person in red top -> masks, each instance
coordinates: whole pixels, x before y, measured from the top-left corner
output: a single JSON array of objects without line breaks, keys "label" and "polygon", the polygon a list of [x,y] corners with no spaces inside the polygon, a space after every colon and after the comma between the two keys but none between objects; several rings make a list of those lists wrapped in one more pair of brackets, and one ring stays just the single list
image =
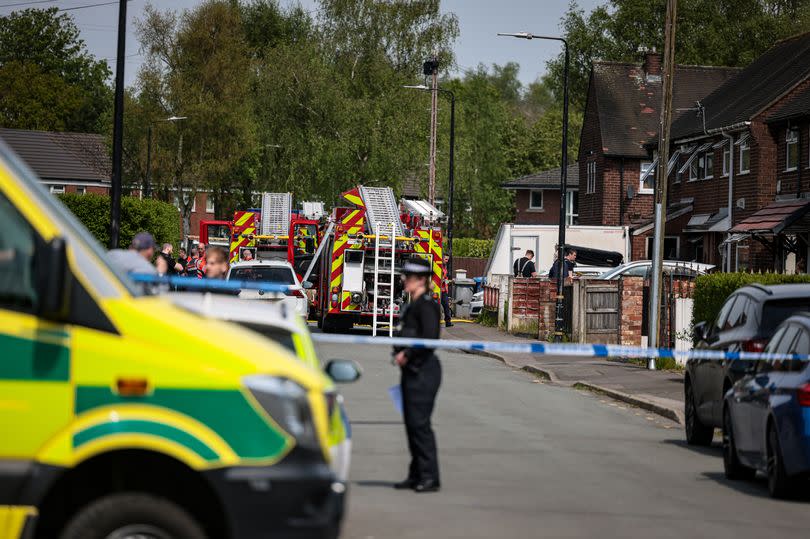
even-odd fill
[{"label": "person in red top", "polygon": [[452,327],[450,304],[449,287],[451,281],[448,277],[448,268],[450,260],[450,256],[446,255],[443,258],[441,289],[441,303],[444,313],[445,323],[445,327]]},{"label": "person in red top", "polygon": [[198,246],[198,257],[196,270],[196,276],[201,279],[205,277],[206,271],[206,248],[205,244],[200,243]]}]

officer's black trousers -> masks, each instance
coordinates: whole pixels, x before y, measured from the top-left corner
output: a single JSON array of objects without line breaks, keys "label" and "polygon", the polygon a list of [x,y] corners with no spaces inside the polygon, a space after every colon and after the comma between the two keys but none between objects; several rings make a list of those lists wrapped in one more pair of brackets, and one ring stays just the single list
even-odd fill
[{"label": "officer's black trousers", "polygon": [[450,304],[450,297],[448,292],[441,292],[441,304],[443,309],[445,322],[450,324],[452,316]]},{"label": "officer's black trousers", "polygon": [[440,481],[436,440],[431,424],[431,416],[433,411],[435,400],[441,381],[442,372],[439,360],[434,356],[424,362],[416,371],[412,366],[406,366],[402,371],[401,385],[402,389],[404,419],[409,448],[412,457],[409,470],[409,479],[418,481],[432,479],[438,482]]}]

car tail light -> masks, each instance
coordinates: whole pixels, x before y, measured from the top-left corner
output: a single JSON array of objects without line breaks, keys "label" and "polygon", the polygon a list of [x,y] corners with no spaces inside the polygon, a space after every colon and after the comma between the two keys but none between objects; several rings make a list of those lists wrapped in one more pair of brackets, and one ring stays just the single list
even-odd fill
[{"label": "car tail light", "polygon": [[742,351],[747,352],[759,353],[764,351],[768,341],[765,339],[753,339],[742,342]]},{"label": "car tail light", "polygon": [[810,407],[810,382],[800,387],[797,391],[797,399],[800,406],[806,407]]},{"label": "car tail light", "polygon": [[285,293],[285,295],[293,297],[306,298],[306,295],[303,290],[297,289],[288,289]]}]

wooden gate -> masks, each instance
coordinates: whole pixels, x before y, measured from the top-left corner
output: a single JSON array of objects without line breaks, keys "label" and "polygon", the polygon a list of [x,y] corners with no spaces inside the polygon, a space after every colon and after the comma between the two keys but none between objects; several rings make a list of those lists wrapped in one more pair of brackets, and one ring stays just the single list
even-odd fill
[{"label": "wooden gate", "polygon": [[584,281],[580,281],[578,300],[578,328],[580,333],[577,340],[580,342],[593,343],[614,344],[618,342],[619,326],[619,302],[618,281]]}]

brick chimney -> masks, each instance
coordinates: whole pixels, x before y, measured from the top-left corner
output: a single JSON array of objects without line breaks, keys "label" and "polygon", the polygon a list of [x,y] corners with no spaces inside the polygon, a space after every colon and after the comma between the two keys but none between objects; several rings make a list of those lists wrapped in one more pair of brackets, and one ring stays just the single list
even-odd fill
[{"label": "brick chimney", "polygon": [[643,67],[644,72],[647,77],[653,77],[660,78],[662,74],[662,54],[658,52],[654,48],[645,52]]}]

